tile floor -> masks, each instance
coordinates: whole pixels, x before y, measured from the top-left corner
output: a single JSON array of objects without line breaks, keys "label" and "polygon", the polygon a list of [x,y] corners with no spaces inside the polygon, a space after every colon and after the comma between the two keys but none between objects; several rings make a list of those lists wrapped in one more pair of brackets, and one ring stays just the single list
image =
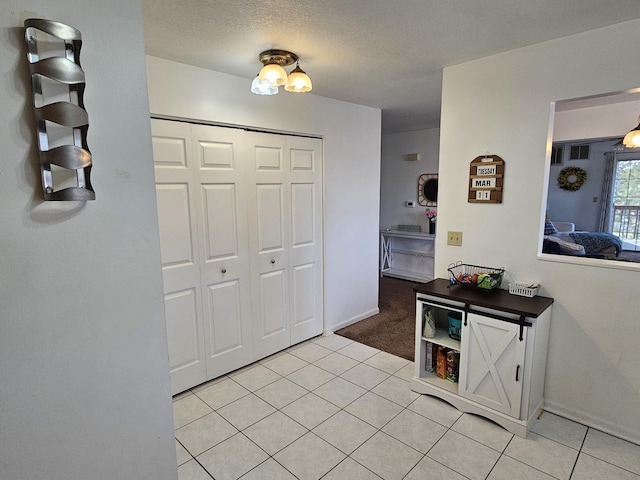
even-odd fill
[{"label": "tile floor", "polygon": [[446,403],[432,397],[415,394],[408,388],[414,365],[403,359],[335,335],[316,338],[225,376],[176,396],[173,403],[179,480],[249,480],[292,479],[309,480],[432,479],[549,480],[640,479],[640,446],[628,442],[549,413],[542,415],[527,438],[523,439],[480,417],[461,413]]}]

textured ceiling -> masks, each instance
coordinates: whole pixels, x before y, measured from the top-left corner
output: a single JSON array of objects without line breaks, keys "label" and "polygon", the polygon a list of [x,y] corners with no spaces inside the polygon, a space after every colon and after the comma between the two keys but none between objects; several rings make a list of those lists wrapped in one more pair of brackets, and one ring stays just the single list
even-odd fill
[{"label": "textured ceiling", "polygon": [[383,134],[439,127],[442,71],[445,67],[528,45],[618,23],[640,17],[639,0],[275,0],[142,0],[146,54],[247,78],[247,88],[261,66],[257,57],[261,51],[274,48],[294,51],[300,58],[300,64],[313,80],[313,94],[383,109]]}]

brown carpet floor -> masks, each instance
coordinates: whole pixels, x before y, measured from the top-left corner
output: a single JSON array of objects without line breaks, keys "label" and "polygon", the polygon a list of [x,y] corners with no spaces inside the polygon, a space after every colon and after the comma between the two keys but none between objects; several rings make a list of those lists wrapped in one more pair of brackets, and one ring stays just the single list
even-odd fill
[{"label": "brown carpet floor", "polygon": [[413,361],[415,346],[414,340],[415,332],[415,294],[412,289],[421,284],[405,280],[388,277],[380,277],[379,309],[380,313],[339,330],[334,333],[350,339],[409,360]]}]

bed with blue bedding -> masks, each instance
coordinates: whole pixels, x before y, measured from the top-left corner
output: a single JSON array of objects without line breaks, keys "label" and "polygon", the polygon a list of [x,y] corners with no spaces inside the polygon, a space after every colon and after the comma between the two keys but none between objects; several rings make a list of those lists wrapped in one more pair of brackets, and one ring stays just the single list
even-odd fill
[{"label": "bed with blue bedding", "polygon": [[582,256],[609,259],[616,259],[622,250],[622,240],[617,236],[610,233],[585,231],[572,231],[566,232],[558,231],[548,234],[546,228],[543,244],[543,253],[549,253],[565,255]]},{"label": "bed with blue bedding", "polygon": [[622,250],[622,240],[617,236],[609,233],[601,232],[570,232],[568,235],[572,238],[574,242],[584,247],[585,251],[585,255],[589,256],[596,255],[609,254],[614,253],[616,258]]}]

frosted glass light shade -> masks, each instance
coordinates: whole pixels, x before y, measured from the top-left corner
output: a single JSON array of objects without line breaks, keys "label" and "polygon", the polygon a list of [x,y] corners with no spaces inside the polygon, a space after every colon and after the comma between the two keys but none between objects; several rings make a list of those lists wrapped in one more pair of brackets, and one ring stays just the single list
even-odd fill
[{"label": "frosted glass light shade", "polygon": [[308,92],[312,90],[312,83],[310,79],[306,73],[298,66],[291,72],[288,78],[285,86],[285,90],[289,92],[293,92],[300,93]]},{"label": "frosted glass light shade", "polygon": [[255,94],[262,95],[273,95],[277,94],[279,90],[277,86],[273,87],[269,85],[268,81],[260,81],[259,76],[256,76],[252,82],[251,87],[251,92]]},{"label": "frosted glass light shade", "polygon": [[268,81],[269,85],[273,87],[280,86],[284,85],[287,80],[287,73],[279,64],[271,63],[266,65],[261,69],[259,73],[259,77],[260,81]]},{"label": "frosted glass light shade", "polygon": [[640,123],[635,129],[626,134],[623,140],[623,143],[626,148],[635,148],[640,147]]}]

